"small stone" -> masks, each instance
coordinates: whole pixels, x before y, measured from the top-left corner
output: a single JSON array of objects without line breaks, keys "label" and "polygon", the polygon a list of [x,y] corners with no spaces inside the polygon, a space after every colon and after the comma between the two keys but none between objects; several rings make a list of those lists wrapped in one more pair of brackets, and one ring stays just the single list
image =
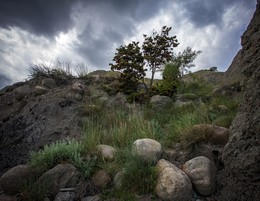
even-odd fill
[{"label": "small stone", "polygon": [[115,153],[116,152],[115,148],[112,147],[112,146],[100,144],[101,145],[97,145],[97,149],[98,151],[101,155],[101,157],[105,159],[110,160],[114,159]]},{"label": "small stone", "polygon": [[91,179],[91,184],[100,189],[104,188],[106,186],[110,183],[111,183],[111,179],[108,173],[104,170],[100,170],[94,174]]},{"label": "small stone", "polygon": [[54,200],[55,201],[76,201],[76,197],[74,192],[59,192],[56,196]]},{"label": "small stone", "polygon": [[83,84],[77,81],[71,86],[73,87],[71,87],[74,92],[82,94],[83,92],[84,94],[85,86]]}]

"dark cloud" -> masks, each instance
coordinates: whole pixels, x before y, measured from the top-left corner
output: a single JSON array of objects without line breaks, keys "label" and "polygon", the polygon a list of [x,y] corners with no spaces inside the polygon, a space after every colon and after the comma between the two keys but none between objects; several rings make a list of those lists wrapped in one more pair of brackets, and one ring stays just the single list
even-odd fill
[{"label": "dark cloud", "polygon": [[223,20],[223,15],[226,9],[233,5],[239,4],[243,4],[244,7],[251,8],[257,2],[254,0],[220,0],[216,1],[202,0],[181,0],[179,5],[182,5],[182,8],[185,12],[185,16],[191,21],[198,27],[203,27],[212,24],[217,25],[221,25],[221,24]]},{"label": "dark cloud", "polygon": [[75,1],[71,0],[65,0],[61,1],[49,0],[0,0],[0,26],[4,28],[10,28],[8,27],[16,26],[29,31],[38,35],[52,36],[61,31],[66,31],[72,26],[73,22],[71,18],[71,14],[73,7]]},{"label": "dark cloud", "polygon": [[0,89],[1,89],[8,85],[12,83],[12,81],[8,76],[1,73],[0,74]]}]

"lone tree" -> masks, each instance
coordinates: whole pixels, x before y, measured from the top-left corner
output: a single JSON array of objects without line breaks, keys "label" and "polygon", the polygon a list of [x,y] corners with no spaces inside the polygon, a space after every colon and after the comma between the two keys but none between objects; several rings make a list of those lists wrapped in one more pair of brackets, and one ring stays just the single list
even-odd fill
[{"label": "lone tree", "polygon": [[180,76],[181,77],[186,73],[188,72],[190,68],[195,66],[192,62],[196,59],[199,54],[203,52],[202,51],[198,51],[194,50],[193,52],[192,48],[188,47],[182,52],[180,52],[176,55],[174,57],[172,61],[172,63],[178,67],[179,68]]},{"label": "lone tree", "polygon": [[152,86],[155,72],[160,71],[161,71],[166,62],[168,62],[172,60],[174,55],[173,54],[173,48],[178,46],[178,42],[176,38],[176,36],[169,36],[169,33],[171,29],[171,27],[163,26],[160,34],[159,34],[155,32],[154,31],[152,36],[143,35],[144,37],[144,41],[142,46],[144,59],[146,64],[151,71],[152,75],[150,85],[150,89]]},{"label": "lone tree", "polygon": [[109,65],[111,66],[111,70],[117,70],[121,72],[120,81],[124,90],[124,92],[129,93],[133,92],[135,89],[137,85],[139,80],[143,80],[146,74],[145,75],[144,63],[144,59],[142,55],[140,47],[138,46],[139,42],[136,42],[132,41],[134,42],[127,44],[129,45],[121,46],[115,50],[117,50],[117,52],[112,60],[116,63],[114,64],[110,63]]}]

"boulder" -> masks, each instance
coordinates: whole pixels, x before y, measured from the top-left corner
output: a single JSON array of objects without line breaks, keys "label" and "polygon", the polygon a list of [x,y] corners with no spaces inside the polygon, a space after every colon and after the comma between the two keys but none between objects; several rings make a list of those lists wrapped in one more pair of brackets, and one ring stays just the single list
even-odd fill
[{"label": "boulder", "polygon": [[31,88],[27,85],[22,85],[24,86],[21,86],[15,89],[14,94],[15,92],[15,97],[17,100],[21,100],[22,99],[26,96],[27,96],[32,92]]},{"label": "boulder", "polygon": [[76,82],[72,84],[71,88],[74,92],[78,93],[83,94],[85,89],[85,85],[78,81],[76,81]]},{"label": "boulder", "polygon": [[9,195],[14,195],[20,192],[22,189],[26,181],[31,179],[36,175],[36,171],[30,167],[26,165],[19,165],[17,166],[12,168],[1,176],[0,181],[0,190],[1,188],[4,192],[5,193]]},{"label": "boulder", "polygon": [[116,152],[115,148],[112,147],[112,146],[100,144],[101,145],[97,145],[97,149],[103,159],[110,160],[114,159],[115,153]]},{"label": "boulder", "polygon": [[193,185],[198,192],[202,195],[206,196],[211,195],[215,192],[216,188],[216,176],[217,170],[214,163],[206,157],[202,156],[201,156],[194,158],[186,162],[183,167],[183,171],[188,175]]},{"label": "boulder", "polygon": [[50,89],[54,88],[58,85],[56,85],[56,81],[54,79],[50,78],[43,78],[41,84],[42,82],[42,85]]},{"label": "boulder", "polygon": [[137,155],[141,157],[145,160],[152,160],[157,161],[162,151],[162,147],[160,143],[152,139],[146,138],[142,139],[139,139],[134,142],[132,146],[132,153]]},{"label": "boulder", "polygon": [[34,91],[39,95],[41,95],[47,93],[49,89],[43,86],[40,86],[38,85],[34,87]]},{"label": "boulder", "polygon": [[94,174],[91,179],[91,184],[96,187],[96,188],[101,189],[105,187],[110,183],[111,183],[111,179],[108,173],[104,170],[100,170]]},{"label": "boulder", "polygon": [[162,159],[157,162],[156,168],[158,172],[158,177],[155,191],[157,196],[164,200],[184,201],[188,201],[192,200],[192,185],[190,180],[188,176],[180,169],[168,161]]},{"label": "boulder", "polygon": [[47,189],[49,193],[51,198],[55,198],[55,197],[59,192],[61,188],[75,188],[75,191],[76,199],[82,198],[84,194],[84,188],[85,182],[84,184],[84,179],[80,173],[73,165],[69,164],[58,164],[58,165],[46,172],[42,175],[40,177],[36,182],[36,185]]},{"label": "boulder", "polygon": [[172,99],[169,97],[167,96],[155,95],[151,97],[150,104],[152,107],[161,108],[161,107],[165,107],[169,106],[172,102]]},{"label": "boulder", "polygon": [[215,145],[225,145],[228,141],[230,133],[230,130],[226,128],[212,125],[208,124],[197,124],[192,127],[192,131],[194,134],[195,135],[200,136],[211,143]]}]

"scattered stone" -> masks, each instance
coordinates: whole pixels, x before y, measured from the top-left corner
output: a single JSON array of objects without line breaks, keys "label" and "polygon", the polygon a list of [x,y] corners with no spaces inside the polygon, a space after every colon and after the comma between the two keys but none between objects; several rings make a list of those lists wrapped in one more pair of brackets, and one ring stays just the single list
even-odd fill
[{"label": "scattered stone", "polygon": [[43,78],[42,83],[42,85],[50,89],[55,88],[57,86],[55,80],[51,78]]},{"label": "scattered stone", "polygon": [[216,176],[217,170],[214,163],[206,157],[202,156],[201,156],[194,158],[186,162],[183,167],[183,170],[189,177],[196,190],[202,195],[206,196],[211,195],[215,192],[216,186]]},{"label": "scattered stone", "polygon": [[116,152],[115,148],[112,148],[114,147],[108,145],[100,144],[101,145],[97,145],[97,149],[103,159],[110,160],[114,159],[115,153]]},{"label": "scattered stone", "polygon": [[157,161],[162,151],[162,147],[160,143],[155,140],[147,138],[143,138],[145,139],[139,139],[134,142],[132,146],[132,153],[137,155],[141,157],[145,160],[152,160]]},{"label": "scattered stone", "polygon": [[21,86],[15,89],[14,94],[15,92],[15,97],[17,100],[21,100],[22,99],[26,96],[28,96],[31,92],[32,91],[30,87],[28,85],[24,85],[22,86]]},{"label": "scattered stone", "polygon": [[36,182],[36,184],[43,187],[47,189],[51,197],[54,198],[59,192],[61,188],[75,188],[75,192],[76,199],[82,198],[84,194],[84,187],[83,189],[84,184],[84,180],[82,176],[79,172],[73,165],[69,164],[59,164],[50,170],[44,173]]},{"label": "scattered stone", "polygon": [[41,86],[37,85],[36,87],[35,85],[34,91],[39,95],[41,95],[47,93],[49,89],[43,86]]},{"label": "scattered stone", "polygon": [[108,173],[104,170],[100,170],[94,174],[91,179],[91,184],[96,187],[96,188],[101,189],[108,185],[110,182],[111,184],[111,179]]},{"label": "scattered stone", "polygon": [[185,101],[185,102],[180,100],[176,100],[174,103],[174,107],[179,108],[184,107],[182,106],[192,105],[192,101]]},{"label": "scattered stone", "polygon": [[156,192],[157,196],[164,200],[185,201],[190,201],[192,198],[192,186],[191,182],[189,178],[184,172],[168,161],[162,159],[160,160],[159,160],[156,166],[159,175],[158,176],[156,187]]},{"label": "scattered stone", "polygon": [[0,187],[4,192],[5,193],[9,195],[14,195],[20,192],[24,184],[28,179],[32,178],[36,175],[36,171],[32,169],[32,168],[26,165],[19,165],[17,166],[12,168],[0,177]]}]

